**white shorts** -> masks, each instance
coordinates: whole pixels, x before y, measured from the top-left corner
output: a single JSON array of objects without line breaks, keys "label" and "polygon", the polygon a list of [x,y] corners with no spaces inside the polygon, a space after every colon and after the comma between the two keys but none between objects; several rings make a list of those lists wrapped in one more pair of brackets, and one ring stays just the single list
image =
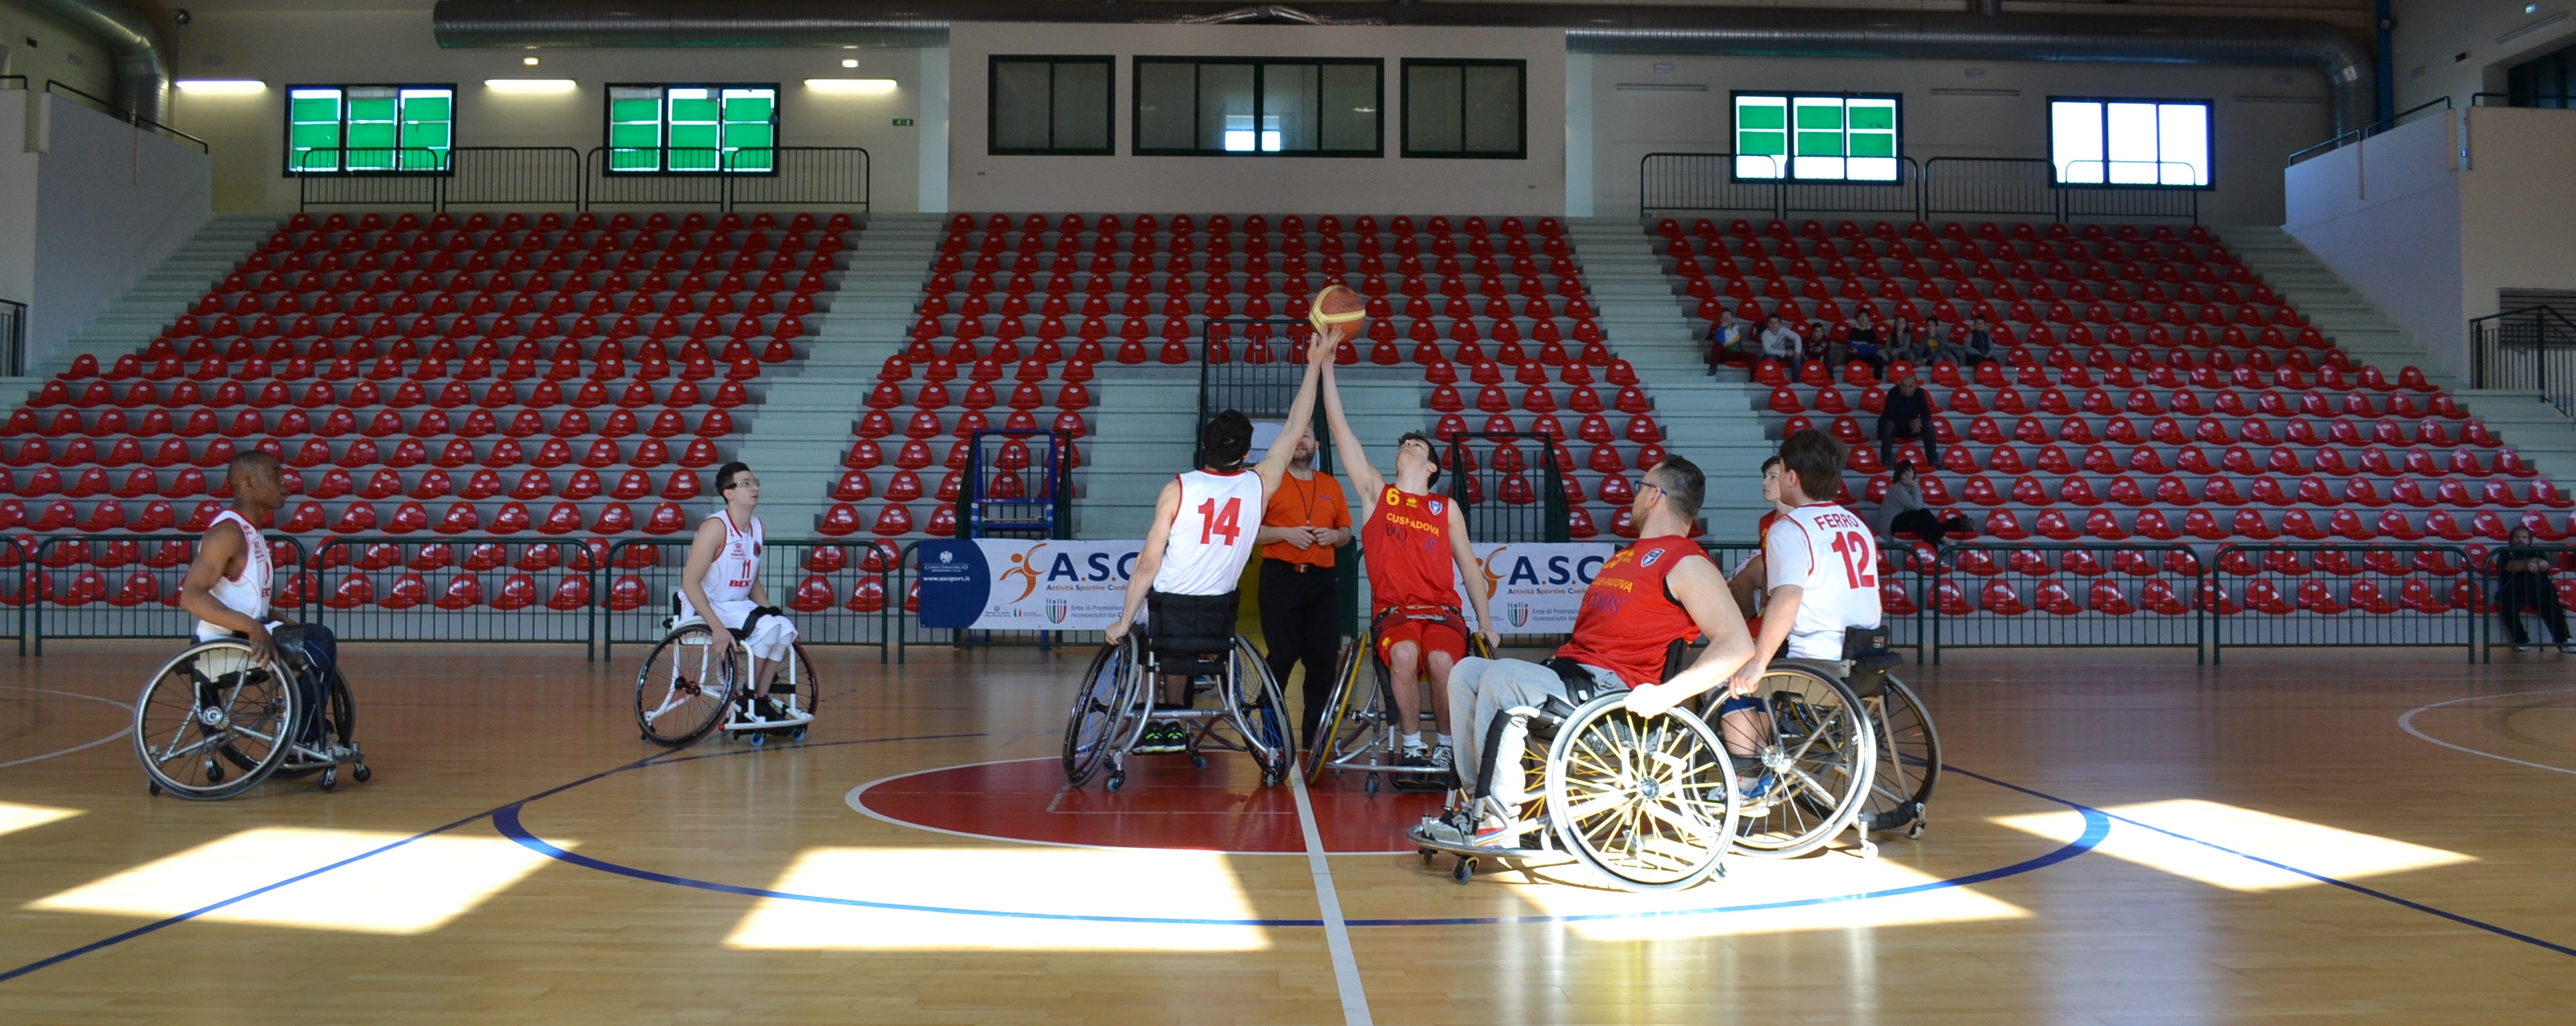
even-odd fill
[{"label": "white shorts", "polygon": [[786,659],[799,635],[794,625],[785,615],[763,615],[747,637],[741,634],[741,626],[757,607],[753,602],[743,599],[729,602],[717,602],[715,611],[732,630],[739,642],[753,658],[768,661],[780,661]]}]

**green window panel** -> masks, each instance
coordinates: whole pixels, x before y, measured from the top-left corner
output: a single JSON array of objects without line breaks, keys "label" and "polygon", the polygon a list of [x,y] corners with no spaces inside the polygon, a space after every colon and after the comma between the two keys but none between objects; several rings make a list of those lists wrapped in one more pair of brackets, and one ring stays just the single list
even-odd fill
[{"label": "green window panel", "polygon": [[610,171],[627,173],[672,172],[767,172],[775,169],[774,148],[778,145],[776,88],[769,86],[724,87],[693,85],[610,86],[606,130]]},{"label": "green window panel", "polygon": [[1751,179],[1799,178],[1804,180],[1895,181],[1898,175],[1901,149],[1897,103],[1894,98],[1838,95],[1740,94],[1735,97],[1736,177]]},{"label": "green window panel", "polygon": [[1802,130],[1797,133],[1797,156],[1843,156],[1843,134],[1839,132]]},{"label": "green window panel", "polygon": [[1864,104],[1856,102],[1849,108],[1850,126],[1853,130],[1882,130],[1892,132],[1895,127],[1895,112],[1892,105]]},{"label": "green window panel", "polygon": [[1828,106],[1801,100],[1797,111],[1798,127],[1803,132],[1809,130],[1840,130],[1843,126],[1843,113],[1839,105]]},{"label": "green window panel", "polygon": [[1786,127],[1784,108],[1778,104],[1760,104],[1748,102],[1739,108],[1739,127],[1743,129],[1781,129]]},{"label": "green window panel", "polygon": [[343,86],[291,88],[288,109],[289,171],[304,172],[371,171],[439,171],[448,168],[447,154],[454,144],[454,104],[452,87]]},{"label": "green window panel", "polygon": [[1738,151],[1746,155],[1786,156],[1786,134],[1778,131],[1748,131],[1740,133]]},{"label": "green window panel", "polygon": [[1855,132],[1848,137],[1849,155],[1855,157],[1896,157],[1896,143],[1893,133],[1863,133]]}]

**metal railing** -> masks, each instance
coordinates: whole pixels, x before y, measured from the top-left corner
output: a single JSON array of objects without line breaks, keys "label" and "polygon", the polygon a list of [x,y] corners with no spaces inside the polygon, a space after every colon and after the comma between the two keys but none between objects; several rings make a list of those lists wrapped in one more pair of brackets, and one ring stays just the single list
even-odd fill
[{"label": "metal railing", "polygon": [[1736,178],[1738,155],[1722,153],[1649,153],[1640,160],[1640,217],[1659,211],[1735,212],[1784,219],[1795,213],[1889,213],[1925,220],[1937,215],[2046,217],[2060,222],[2079,217],[2172,218],[2198,223],[2200,187],[2061,183],[2051,161],[2035,158],[1935,157],[1917,164],[1910,158],[1899,158],[1904,169],[1894,184]]},{"label": "metal railing", "polygon": [[1916,601],[1929,615],[1931,661],[1938,665],[1942,649],[2056,647],[2120,648],[2190,647],[2198,660],[2207,658],[2208,624],[2194,596],[2203,592],[2205,566],[2190,546],[2181,544],[2088,544],[2016,543],[1945,545],[1932,568],[1928,598]]},{"label": "metal railing", "polygon": [[9,377],[24,376],[25,333],[28,311],[27,303],[0,299],[0,372]]},{"label": "metal railing", "polygon": [[1569,542],[1568,503],[1582,501],[1580,494],[1569,498],[1564,489],[1572,467],[1562,465],[1557,445],[1561,440],[1539,433],[1456,433],[1448,443],[1441,465],[1448,477],[1446,490],[1467,524],[1468,537],[1481,542]]},{"label": "metal railing", "polygon": [[2561,414],[2576,418],[2576,321],[2552,306],[2534,306],[2469,320],[2473,388],[2540,392]]},{"label": "metal railing", "polygon": [[2464,547],[2452,545],[2350,545],[2277,543],[2223,544],[2215,551],[2202,605],[2210,607],[2211,660],[2217,662],[2224,647],[2462,647],[2471,663],[2480,660],[2487,640],[2488,618],[2479,614],[2493,590],[2481,568]]},{"label": "metal railing", "polygon": [[[711,205],[727,212],[743,206],[791,206],[869,209],[872,182],[869,151],[855,147],[785,147],[720,151],[712,149],[614,150],[604,146],[590,149],[583,175],[583,207],[642,205],[665,206]],[[655,154],[650,162],[636,158],[640,154]]]},{"label": "metal railing", "polygon": [[[2499,547],[2489,552],[2481,568],[2488,588],[2478,597],[2485,601],[2477,606],[2478,613],[2494,612],[2487,636],[2489,652],[2496,643],[2513,645],[2513,630],[2524,608],[2530,608],[2543,621],[2537,625],[2520,624],[2526,642],[2539,645],[2545,637],[2552,644],[2563,640],[2550,634],[2566,622],[2565,593],[2553,587],[2544,575],[2537,589],[2529,591],[2510,590],[2515,582],[2502,567],[2505,562],[2539,558],[2554,572],[2576,567],[2576,544],[2534,544]],[[2504,626],[2503,637],[2495,636],[2495,626]]]},{"label": "metal railing", "polygon": [[312,563],[298,570],[303,592],[313,604],[311,619],[348,641],[587,642],[595,553],[578,540],[493,538],[466,539],[401,536],[333,536],[317,545]]},{"label": "metal railing", "polygon": [[[885,610],[901,608],[883,587],[883,574],[865,569],[869,543],[812,539],[783,540],[765,539],[757,582],[772,604],[786,611],[796,624],[801,644],[886,647],[895,630]],[[590,615],[601,658],[612,662],[616,645],[653,644],[663,636],[662,622],[671,615],[692,540],[686,537],[622,540],[608,545],[593,578],[596,585]]]},{"label": "metal railing", "polygon": [[2386,120],[2337,135],[2325,141],[2290,154],[2285,160],[2285,166],[2292,166],[2312,157],[2344,147],[2400,126],[2414,115],[2437,108],[2447,111],[2453,109],[2451,96],[2444,95],[2397,114]]},{"label": "metal railing", "polygon": [[960,538],[1019,537],[1069,539],[1072,535],[1071,432],[1047,430],[982,429],[972,433],[965,478],[957,509]]},{"label": "metal railing", "polygon": [[2576,108],[2576,96],[2529,93],[2493,92],[2478,92],[2471,95],[2470,105],[2474,107],[2500,107],[2534,109],[2567,109]]},{"label": "metal railing", "polygon": [[[15,598],[23,615],[20,651],[42,656],[44,639],[131,638],[182,638],[192,632],[195,618],[177,605],[181,583],[202,537],[194,534],[55,534],[20,543],[32,551],[16,582]],[[292,538],[271,539],[272,563],[282,571],[302,567],[305,561],[304,545]],[[302,612],[305,596],[291,589],[272,597],[272,607]]]},{"label": "metal railing", "polygon": [[49,78],[43,87],[46,93],[66,96],[92,109],[128,123],[138,130],[149,130],[172,140],[195,146],[202,152],[210,153],[210,144],[204,140],[122,108],[107,100]]},{"label": "metal railing", "polygon": [[[1306,320],[1281,317],[1265,318],[1229,317],[1207,319],[1200,327],[1198,411],[1192,434],[1217,412],[1232,408],[1255,420],[1284,418],[1292,405],[1304,371],[1299,355],[1314,329]],[[1331,446],[1320,446],[1316,466],[1329,472]],[[1199,465],[1204,454],[1194,451],[1193,465]],[[1321,402],[1317,403],[1316,420],[1321,421]]]}]

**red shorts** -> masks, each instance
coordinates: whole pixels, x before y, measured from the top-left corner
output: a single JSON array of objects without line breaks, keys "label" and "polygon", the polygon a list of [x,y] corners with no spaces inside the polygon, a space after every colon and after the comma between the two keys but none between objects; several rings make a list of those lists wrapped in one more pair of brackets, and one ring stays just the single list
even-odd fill
[{"label": "red shorts", "polygon": [[1394,644],[1408,641],[1415,644],[1426,665],[1430,652],[1445,652],[1455,661],[1466,655],[1468,633],[1466,623],[1456,611],[1438,607],[1398,607],[1381,611],[1374,620],[1378,656],[1384,660]]}]

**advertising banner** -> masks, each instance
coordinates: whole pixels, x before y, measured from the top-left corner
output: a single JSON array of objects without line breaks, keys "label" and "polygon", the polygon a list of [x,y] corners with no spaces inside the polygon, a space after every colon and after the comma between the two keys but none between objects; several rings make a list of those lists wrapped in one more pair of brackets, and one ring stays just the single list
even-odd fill
[{"label": "advertising banner", "polygon": [[1484,587],[1496,630],[1503,635],[1570,633],[1584,592],[1597,572],[1616,550],[1607,543],[1478,543],[1474,545],[1479,565],[1481,581],[1459,583],[1459,608],[1472,622],[1473,608],[1467,599],[1466,587]]}]

